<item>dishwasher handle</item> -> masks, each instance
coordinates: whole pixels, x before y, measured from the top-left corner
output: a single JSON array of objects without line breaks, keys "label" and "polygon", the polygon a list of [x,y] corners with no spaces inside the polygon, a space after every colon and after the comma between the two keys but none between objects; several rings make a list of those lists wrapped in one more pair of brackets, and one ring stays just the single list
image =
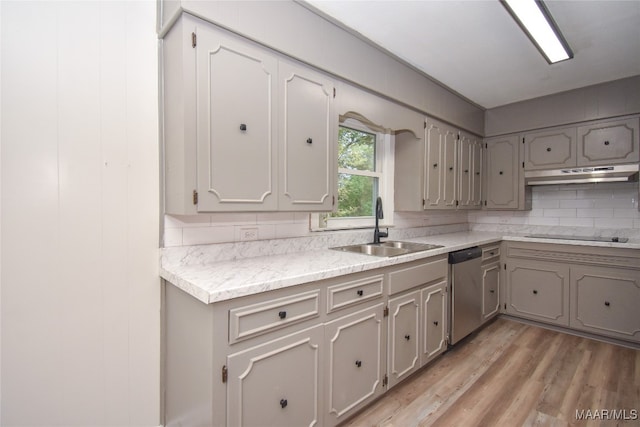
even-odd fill
[{"label": "dishwasher handle", "polygon": [[482,249],[477,246],[473,246],[475,247],[468,248],[461,250],[449,253],[448,258],[448,264],[456,264],[478,258],[482,257]]}]

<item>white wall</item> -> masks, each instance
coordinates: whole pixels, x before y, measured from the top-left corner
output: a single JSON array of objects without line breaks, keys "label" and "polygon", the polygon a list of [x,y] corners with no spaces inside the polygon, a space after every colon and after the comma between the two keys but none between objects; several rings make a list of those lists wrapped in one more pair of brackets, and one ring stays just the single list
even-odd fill
[{"label": "white wall", "polygon": [[116,1],[41,2],[3,1],[1,5],[1,111],[1,283],[1,425],[151,426],[160,424],[160,287],[158,275],[158,206],[157,41],[155,37],[155,1]]}]

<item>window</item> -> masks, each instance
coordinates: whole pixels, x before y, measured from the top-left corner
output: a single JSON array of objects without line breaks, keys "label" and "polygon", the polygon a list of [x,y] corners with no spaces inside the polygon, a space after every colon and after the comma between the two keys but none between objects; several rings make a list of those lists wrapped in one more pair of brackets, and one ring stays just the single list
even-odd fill
[{"label": "window", "polygon": [[390,135],[377,132],[352,119],[348,119],[339,126],[338,143],[338,200],[335,212],[328,214],[312,216],[312,223],[321,229],[338,229],[368,227],[374,226],[374,219],[375,201],[378,196],[383,197],[385,212],[384,225],[392,224],[392,194],[387,190],[389,181],[388,177],[389,171],[393,169],[389,164],[392,151]]}]

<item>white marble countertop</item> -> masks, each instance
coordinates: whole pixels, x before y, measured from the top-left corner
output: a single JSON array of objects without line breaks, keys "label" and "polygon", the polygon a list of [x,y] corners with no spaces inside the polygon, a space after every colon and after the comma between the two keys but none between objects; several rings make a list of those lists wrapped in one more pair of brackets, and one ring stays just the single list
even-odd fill
[{"label": "white marble countertop", "polygon": [[597,242],[533,238],[499,233],[466,231],[399,240],[442,245],[442,248],[393,257],[381,257],[324,249],[311,250],[280,254],[255,256],[224,261],[208,261],[205,247],[195,247],[178,252],[178,259],[169,259],[164,257],[160,270],[161,277],[201,301],[207,304],[344,275],[398,264],[439,255],[473,246],[498,242],[505,240],[605,247],[614,247],[640,249],[640,242],[631,241],[627,243]]}]

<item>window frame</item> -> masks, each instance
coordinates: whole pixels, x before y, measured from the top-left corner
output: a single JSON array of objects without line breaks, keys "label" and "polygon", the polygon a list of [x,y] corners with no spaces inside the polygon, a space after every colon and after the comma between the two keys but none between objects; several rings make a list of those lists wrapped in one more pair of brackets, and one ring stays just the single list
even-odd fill
[{"label": "window frame", "polygon": [[[378,178],[378,196],[382,197],[383,203],[384,218],[380,222],[381,227],[393,227],[393,202],[394,138],[392,134],[379,131],[371,128],[361,121],[353,118],[348,118],[339,123],[339,127],[344,127],[376,135],[375,158],[375,171],[366,171],[340,168],[336,167],[335,178],[338,179],[338,175],[342,173]],[[324,231],[354,229],[371,228],[375,225],[375,215],[358,217],[330,217],[330,213],[312,213],[310,219],[310,231]],[[339,207],[336,203],[335,210]],[[335,199],[338,200],[338,194]]]}]

